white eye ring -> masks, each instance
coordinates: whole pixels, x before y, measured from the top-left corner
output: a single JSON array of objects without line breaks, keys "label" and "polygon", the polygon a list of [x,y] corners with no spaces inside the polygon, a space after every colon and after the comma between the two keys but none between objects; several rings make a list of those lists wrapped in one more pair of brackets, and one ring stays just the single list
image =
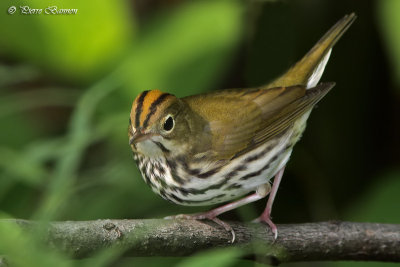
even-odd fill
[{"label": "white eye ring", "polygon": [[171,116],[170,114],[166,116],[162,126],[163,130],[167,132],[168,133],[172,131],[175,125],[175,122],[172,116],[172,114]]}]

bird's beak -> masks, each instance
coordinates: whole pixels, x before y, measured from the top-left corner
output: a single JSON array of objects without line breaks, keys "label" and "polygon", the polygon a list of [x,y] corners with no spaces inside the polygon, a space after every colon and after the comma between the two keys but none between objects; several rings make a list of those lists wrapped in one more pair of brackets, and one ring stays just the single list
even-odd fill
[{"label": "bird's beak", "polygon": [[145,134],[139,131],[136,131],[130,139],[129,142],[130,146],[131,145],[144,141],[148,139],[153,135],[149,134]]}]

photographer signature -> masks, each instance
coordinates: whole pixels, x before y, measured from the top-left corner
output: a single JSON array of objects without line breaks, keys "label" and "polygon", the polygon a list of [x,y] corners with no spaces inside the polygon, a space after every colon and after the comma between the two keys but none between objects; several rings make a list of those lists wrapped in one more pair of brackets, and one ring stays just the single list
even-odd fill
[{"label": "photographer signature", "polygon": [[[63,9],[59,8],[56,6],[50,6],[44,9],[30,8],[32,7],[26,6],[20,6],[20,10],[21,14],[28,15],[36,15],[40,14],[53,15],[74,15],[78,13],[78,9]],[[9,12],[10,14],[14,13],[15,11],[15,6],[12,10],[10,6]],[[11,13],[10,10],[14,11]]]}]

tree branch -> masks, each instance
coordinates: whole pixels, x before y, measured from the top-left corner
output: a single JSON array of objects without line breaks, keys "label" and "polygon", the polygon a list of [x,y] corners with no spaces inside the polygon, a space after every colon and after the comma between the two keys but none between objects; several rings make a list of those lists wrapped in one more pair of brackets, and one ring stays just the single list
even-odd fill
[{"label": "tree branch", "polygon": [[[267,226],[261,224],[249,223],[229,222],[236,233],[236,240],[233,245],[239,246],[249,253],[247,257],[276,265],[283,262],[307,261],[346,260],[384,261],[400,262],[400,225],[369,223],[337,222],[328,222],[297,224],[278,225],[279,236],[275,243],[271,232]],[[146,220],[111,220],[50,222],[46,227],[44,239],[49,246],[68,253],[75,258],[84,258],[104,248],[115,246],[124,250],[126,256],[186,256],[205,249],[231,246],[231,234],[219,226],[209,221],[181,220],[150,219]],[[6,220],[2,219],[0,225],[7,223],[17,224],[24,229],[31,230],[39,223],[23,220]]]}]

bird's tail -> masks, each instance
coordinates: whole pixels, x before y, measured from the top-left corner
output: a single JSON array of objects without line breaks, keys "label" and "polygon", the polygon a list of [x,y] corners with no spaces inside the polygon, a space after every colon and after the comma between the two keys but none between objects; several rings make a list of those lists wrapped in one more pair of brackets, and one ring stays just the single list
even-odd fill
[{"label": "bird's tail", "polygon": [[281,86],[304,85],[308,88],[315,87],[321,77],[330,55],[332,48],[335,44],[354,21],[356,19],[356,15],[353,13],[345,16],[334,25],[314,46],[302,59],[293,66],[284,74],[265,87],[269,88]]}]

